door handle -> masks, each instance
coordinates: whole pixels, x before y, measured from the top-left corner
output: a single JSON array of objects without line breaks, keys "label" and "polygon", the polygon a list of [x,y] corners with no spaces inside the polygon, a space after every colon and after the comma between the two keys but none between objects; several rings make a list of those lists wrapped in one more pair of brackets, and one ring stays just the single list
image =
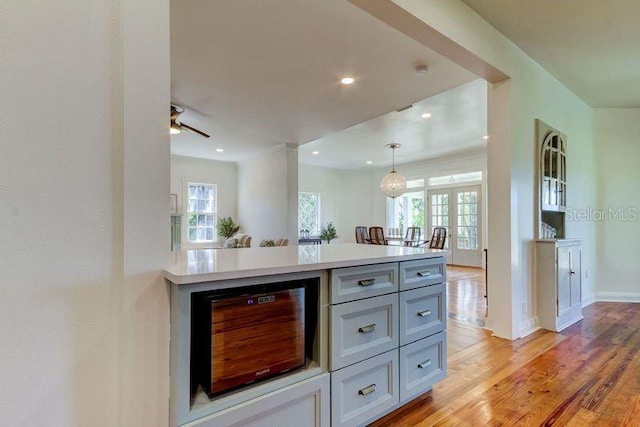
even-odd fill
[{"label": "door handle", "polygon": [[418,368],[423,369],[431,365],[431,359],[428,359],[423,362],[418,364]]},{"label": "door handle", "polygon": [[431,310],[425,310],[417,313],[417,315],[421,317],[425,317],[431,315]]},{"label": "door handle", "polygon": [[372,279],[367,279],[359,280],[358,283],[359,286],[369,286],[374,285],[376,280],[375,278],[370,278]]},{"label": "door handle", "polygon": [[374,331],[376,328],[376,323],[368,325],[367,326],[359,327],[358,330],[359,333],[366,333]]},{"label": "door handle", "polygon": [[367,395],[376,391],[376,384],[372,384],[368,386],[363,388],[358,391],[358,394],[363,396]]},{"label": "door handle", "polygon": [[421,272],[417,272],[417,275],[421,277],[425,277],[429,276],[433,274],[431,271],[419,271]]}]

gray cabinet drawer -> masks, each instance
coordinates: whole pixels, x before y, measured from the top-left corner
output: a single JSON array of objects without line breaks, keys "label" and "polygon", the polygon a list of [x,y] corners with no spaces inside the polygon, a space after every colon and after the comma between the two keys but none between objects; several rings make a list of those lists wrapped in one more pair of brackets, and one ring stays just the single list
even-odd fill
[{"label": "gray cabinet drawer", "polygon": [[446,327],[446,284],[439,284],[401,292],[400,293],[399,306],[400,338],[400,345],[404,345],[444,330]]},{"label": "gray cabinet drawer", "polygon": [[443,257],[427,259],[401,262],[399,274],[400,290],[404,290],[441,283],[444,283],[446,279],[445,274],[445,262]]},{"label": "gray cabinet drawer", "polygon": [[398,291],[398,263],[382,264],[335,269],[331,271],[331,291],[330,300],[332,304],[342,303],[358,299],[387,294]]},{"label": "gray cabinet drawer", "polygon": [[398,334],[398,299],[397,294],[392,294],[331,306],[331,328],[330,332],[331,352],[330,369],[335,370],[398,347],[399,343]]},{"label": "gray cabinet drawer", "polygon": [[400,348],[400,401],[405,402],[424,392],[430,390],[435,382],[442,380],[446,377],[446,334],[444,331],[437,334],[405,346]]},{"label": "gray cabinet drawer", "polygon": [[398,353],[396,349],[332,373],[331,378],[331,410],[332,426],[352,426],[361,425],[396,405],[399,400],[398,385]]}]

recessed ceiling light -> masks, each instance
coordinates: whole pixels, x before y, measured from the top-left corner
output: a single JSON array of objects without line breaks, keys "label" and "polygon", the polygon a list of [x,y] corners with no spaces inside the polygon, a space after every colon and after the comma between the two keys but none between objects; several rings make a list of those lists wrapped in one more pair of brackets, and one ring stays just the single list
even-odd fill
[{"label": "recessed ceiling light", "polygon": [[220,148],[218,148],[217,147],[216,152],[220,152],[220,153],[224,152],[224,149]]},{"label": "recessed ceiling light", "polygon": [[426,65],[422,65],[422,64],[415,67],[415,71],[420,74],[425,75],[423,74],[427,74],[428,70],[428,66]]},{"label": "recessed ceiling light", "polygon": [[367,164],[371,165],[372,163],[373,165],[373,162],[369,160],[367,160],[366,163]]},{"label": "recessed ceiling light", "polygon": [[353,77],[345,76],[339,81],[344,85],[349,85],[353,84],[355,80]]},{"label": "recessed ceiling light", "polygon": [[424,113],[423,115],[422,113],[422,118],[429,118],[433,115],[430,113]]},{"label": "recessed ceiling light", "polygon": [[319,151],[313,151],[312,154],[315,155],[319,155]]},{"label": "recessed ceiling light", "polygon": [[488,134],[487,136],[486,134],[484,137],[483,135],[483,140],[488,140],[489,138]]}]

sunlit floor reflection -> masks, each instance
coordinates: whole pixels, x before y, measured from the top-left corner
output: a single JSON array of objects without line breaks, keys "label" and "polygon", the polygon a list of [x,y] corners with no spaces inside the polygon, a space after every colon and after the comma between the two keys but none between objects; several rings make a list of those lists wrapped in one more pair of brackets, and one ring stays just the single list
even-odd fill
[{"label": "sunlit floor reflection", "polygon": [[485,272],[482,268],[454,266],[450,265],[447,268],[447,287],[448,299],[447,304],[448,317],[454,319],[476,326],[484,327],[485,323],[485,318],[487,310],[487,304],[485,296]]}]

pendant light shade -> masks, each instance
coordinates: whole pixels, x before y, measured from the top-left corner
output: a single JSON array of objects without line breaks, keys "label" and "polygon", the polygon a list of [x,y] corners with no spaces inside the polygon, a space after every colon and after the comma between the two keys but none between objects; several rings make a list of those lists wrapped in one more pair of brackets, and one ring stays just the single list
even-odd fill
[{"label": "pendant light shade", "polygon": [[388,197],[395,198],[403,194],[406,189],[406,178],[401,174],[395,171],[395,149],[401,145],[393,143],[385,145],[393,150],[393,160],[392,171],[391,171],[383,177],[380,186],[381,191]]}]

